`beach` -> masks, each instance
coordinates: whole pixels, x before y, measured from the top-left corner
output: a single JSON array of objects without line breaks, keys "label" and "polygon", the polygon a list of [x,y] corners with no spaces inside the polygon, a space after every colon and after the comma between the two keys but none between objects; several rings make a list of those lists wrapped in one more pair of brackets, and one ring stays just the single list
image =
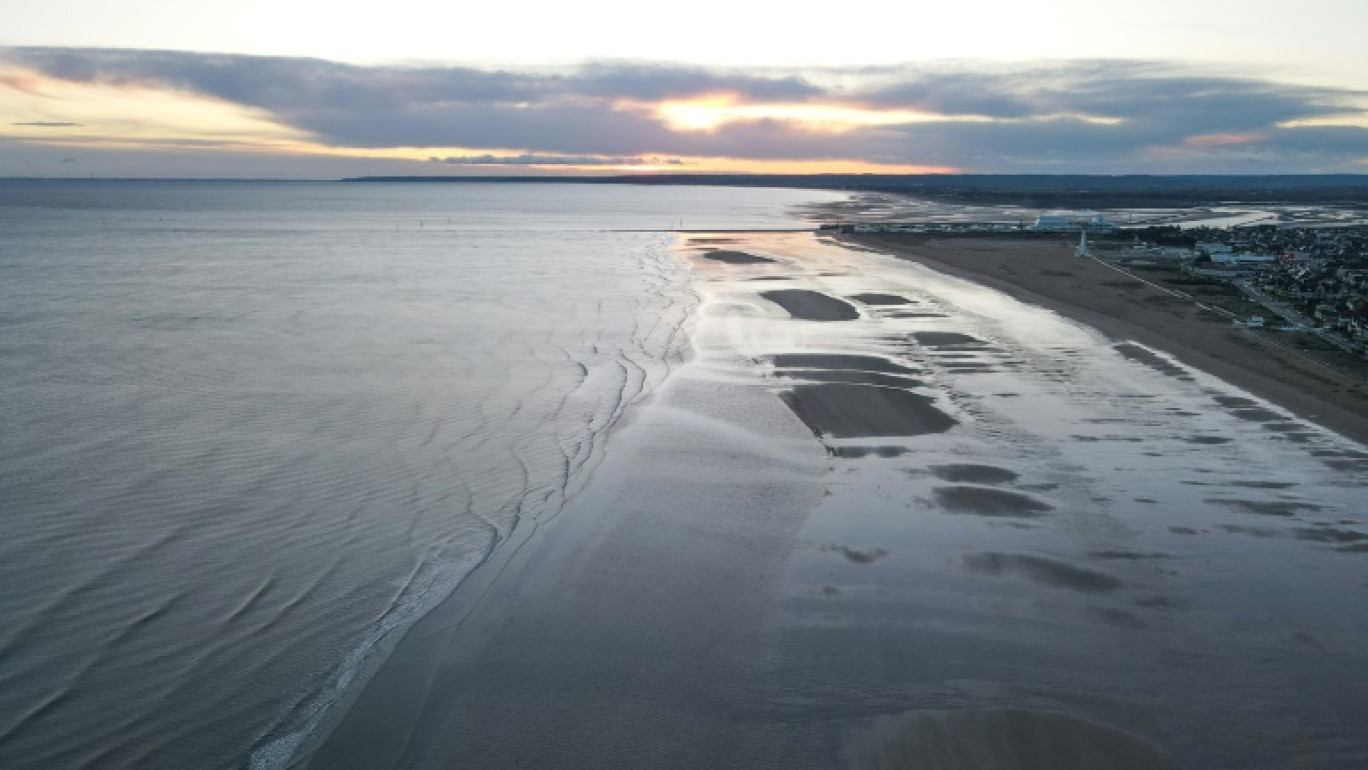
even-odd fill
[{"label": "beach", "polygon": [[936,269],[983,283],[1024,301],[1054,310],[1120,339],[1132,339],[1164,351],[1193,366],[1216,375],[1330,429],[1368,443],[1368,385],[1301,356],[1288,348],[1261,343],[1257,336],[1233,326],[1229,319],[1154,287],[1144,285],[1092,259],[1075,258],[1075,244],[1065,239],[1040,240],[1011,237],[950,239],[894,234],[850,236],[850,242],[926,264]]},{"label": "beach", "polygon": [[1008,283],[1018,272],[1052,270],[1090,292],[1097,283],[1054,244],[979,246],[981,264],[960,267],[963,242],[928,249],[862,239],[857,249],[806,233],[685,235],[676,248],[699,294],[685,362],[611,431],[602,461],[564,509],[517,531],[442,604],[414,626],[318,742],[297,757],[310,767],[838,767],[989,768],[1354,767],[1368,760],[1368,732],[1354,715],[1368,693],[1368,617],[1361,611],[1368,527],[1361,508],[1368,452],[1351,438],[1353,401],[1335,402],[1332,389],[1297,402],[1298,381],[1239,361],[1238,347],[1140,318],[1121,298],[1079,300],[1060,284]]}]

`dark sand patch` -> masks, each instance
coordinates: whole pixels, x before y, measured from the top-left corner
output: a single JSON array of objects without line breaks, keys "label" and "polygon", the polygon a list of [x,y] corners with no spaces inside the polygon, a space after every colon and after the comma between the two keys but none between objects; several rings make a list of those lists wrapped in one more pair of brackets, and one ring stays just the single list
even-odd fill
[{"label": "dark sand patch", "polygon": [[1088,607],[1085,611],[1086,617],[1110,625],[1135,630],[1147,628],[1148,624],[1132,613],[1121,610],[1099,607]]},{"label": "dark sand patch", "polygon": [[1214,399],[1218,404],[1228,409],[1233,415],[1245,420],[1263,422],[1279,422],[1285,419],[1282,415],[1260,406],[1258,402],[1245,397],[1217,395]]},{"label": "dark sand patch", "polygon": [[1023,554],[1012,554],[993,552],[965,555],[964,564],[972,571],[982,574],[996,576],[1015,576],[1034,583],[1086,593],[1108,594],[1114,591],[1123,584],[1120,580],[1110,575],[1077,567],[1050,559]]},{"label": "dark sand patch", "polygon": [[877,293],[863,293],[861,294],[851,295],[851,299],[858,301],[867,305],[886,306],[906,305],[912,303],[908,299],[897,295]]},{"label": "dark sand patch", "polygon": [[1146,366],[1167,376],[1180,377],[1187,377],[1188,373],[1185,369],[1142,347],[1132,344],[1118,344],[1112,348],[1126,358]]},{"label": "dark sand patch", "polygon": [[775,371],[775,375],[782,378],[800,379],[821,382],[864,384],[898,388],[910,388],[924,386],[924,382],[912,378],[875,372],[840,370],[827,370],[823,369],[811,370],[792,369]]},{"label": "dark sand patch", "polygon": [[1263,430],[1278,432],[1298,432],[1304,429],[1305,426],[1295,422],[1284,422],[1276,422],[1268,423],[1262,426]]},{"label": "dark sand patch", "polygon": [[1168,554],[1158,553],[1147,553],[1130,551],[1108,550],[1094,551],[1089,553],[1090,558],[1102,560],[1137,560],[1164,559],[1171,558]]},{"label": "dark sand patch", "polygon": [[1229,410],[1231,414],[1241,419],[1253,422],[1267,422],[1281,420],[1282,416],[1275,412],[1264,408],[1241,408]]},{"label": "dark sand patch", "polygon": [[1361,459],[1368,459],[1368,453],[1351,450],[1347,451],[1335,450],[1312,450],[1311,455],[1318,457],[1331,457]]},{"label": "dark sand patch", "polygon": [[784,289],[762,292],[760,296],[780,306],[796,319],[802,320],[826,322],[856,320],[860,317],[858,310],[852,305],[844,301],[816,291],[797,289]]},{"label": "dark sand patch", "polygon": [[1184,440],[1188,443],[1204,445],[1213,445],[1229,443],[1233,440],[1227,437],[1213,436],[1193,436]]},{"label": "dark sand patch", "polygon": [[997,484],[1014,482],[1020,475],[1008,469],[992,466],[972,464],[931,465],[929,470],[940,479],[952,482],[979,484]]},{"label": "dark sand patch", "polygon": [[866,550],[862,550],[843,545],[830,544],[822,547],[822,551],[837,553],[844,557],[848,562],[856,564],[869,564],[886,555],[887,551],[881,548],[874,548]]},{"label": "dark sand patch", "polygon": [[784,401],[814,434],[845,438],[896,436],[909,436],[943,432],[956,425],[957,421],[934,406],[934,399],[904,390],[866,385],[838,383],[797,385],[791,391],[781,394]]},{"label": "dark sand patch", "polygon": [[927,331],[923,332],[913,332],[911,336],[921,345],[927,347],[935,349],[975,347],[985,347],[987,343],[969,335],[960,333],[950,332]]},{"label": "dark sand patch", "polygon": [[1217,525],[1221,530],[1233,534],[1243,534],[1266,539],[1277,538],[1282,535],[1276,530],[1258,527],[1250,527],[1231,525]]},{"label": "dark sand patch", "polygon": [[1037,499],[1015,492],[992,488],[968,486],[937,487],[933,492],[939,504],[949,512],[990,517],[1025,518],[1036,518],[1053,509],[1051,505]]},{"label": "dark sand patch", "polygon": [[896,446],[875,446],[871,447],[859,446],[845,446],[843,447],[828,447],[828,453],[835,457],[857,459],[872,455],[883,458],[892,458],[901,456],[909,451],[906,447]]},{"label": "dark sand patch", "polygon": [[1329,527],[1317,527],[1313,528],[1300,528],[1292,530],[1295,538],[1302,540],[1329,543],[1354,543],[1368,539],[1368,535],[1357,531],[1340,529]]},{"label": "dark sand patch", "polygon": [[769,276],[765,277],[758,277],[746,279],[747,281],[756,282],[767,282],[790,281],[795,280],[794,278],[785,276]]},{"label": "dark sand patch", "polygon": [[1162,596],[1156,596],[1138,600],[1134,604],[1139,607],[1146,608],[1173,608],[1181,605],[1172,599]]},{"label": "dark sand patch", "polygon": [[1293,501],[1258,501],[1231,499],[1212,498],[1205,501],[1209,503],[1236,508],[1244,512],[1258,515],[1288,517],[1303,511],[1320,511],[1324,507],[1316,504]]},{"label": "dark sand patch", "polygon": [[942,368],[949,373],[989,373],[1001,371],[999,368],[991,364],[981,363],[960,363],[950,362],[942,365]]},{"label": "dark sand patch", "polygon": [[739,251],[714,249],[702,255],[707,259],[728,264],[750,264],[773,263],[777,260],[762,256]]},{"label": "dark sand patch", "polygon": [[1335,549],[1336,551],[1346,553],[1368,553],[1368,543],[1359,543],[1352,545],[1346,546]]},{"label": "dark sand patch", "polygon": [[[1158,294],[1158,290],[1123,290],[1101,284],[1120,277],[1101,265],[1072,257],[1072,247],[1062,241],[1032,241],[1015,235],[998,238],[945,238],[923,234],[863,234],[844,238],[874,250],[928,264],[934,268],[1003,290],[1023,301],[1044,306],[1095,327],[1116,340],[1132,340],[1191,370],[1208,372],[1299,416],[1364,443],[1368,441],[1368,388],[1351,375],[1325,368],[1293,349],[1267,346],[1253,337],[1232,328],[1228,319],[1206,321],[1199,318],[1199,309],[1184,299]],[[1064,279],[1041,274],[1047,269],[1077,274]]]},{"label": "dark sand patch", "polygon": [[920,374],[918,370],[902,365],[880,357],[848,354],[779,354],[771,358],[772,363],[777,367],[791,368],[860,370],[893,374]]},{"label": "dark sand patch", "polygon": [[854,737],[848,753],[848,767],[873,769],[914,768],[921,770],[1102,770],[1177,770],[1177,762],[1160,746],[1131,733],[1055,711],[1008,708],[985,708],[957,710],[919,710],[875,718],[870,728]]},{"label": "dark sand patch", "polygon": [[715,237],[703,236],[697,236],[688,238],[688,243],[700,245],[705,244],[730,244],[737,243],[738,239],[732,237],[722,236]]},{"label": "dark sand patch", "polygon": [[1179,526],[1174,526],[1169,528],[1169,531],[1175,534],[1186,535],[1196,535],[1200,533],[1197,530],[1192,528]]}]

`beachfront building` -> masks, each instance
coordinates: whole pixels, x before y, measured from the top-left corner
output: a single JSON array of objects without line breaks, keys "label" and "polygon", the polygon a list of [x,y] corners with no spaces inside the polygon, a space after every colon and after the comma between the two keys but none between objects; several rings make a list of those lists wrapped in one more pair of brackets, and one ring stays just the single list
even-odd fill
[{"label": "beachfront building", "polygon": [[1276,257],[1272,255],[1256,254],[1246,252],[1240,253],[1225,252],[1225,253],[1210,254],[1210,258],[1213,263],[1250,268],[1270,265],[1276,261]]},{"label": "beachfront building", "polygon": [[1070,212],[1056,211],[1040,215],[1035,222],[1033,230],[1044,232],[1095,232],[1116,229],[1116,225],[1107,221],[1103,215],[1093,212]]}]

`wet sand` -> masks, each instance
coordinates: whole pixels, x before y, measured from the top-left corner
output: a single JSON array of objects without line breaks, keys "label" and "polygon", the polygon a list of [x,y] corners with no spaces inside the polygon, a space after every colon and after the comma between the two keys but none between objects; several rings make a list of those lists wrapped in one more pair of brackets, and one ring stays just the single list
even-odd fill
[{"label": "wet sand", "polygon": [[[716,240],[697,239],[682,248],[702,297],[692,359],[626,418],[587,487],[553,520],[529,522],[450,598],[412,629],[311,758],[316,768],[587,767],[1167,770],[1177,767],[1362,767],[1368,760],[1368,731],[1357,717],[1368,685],[1368,620],[1362,610],[1368,523],[1360,510],[1368,452],[1147,347],[1114,340],[998,294],[891,258],[848,251],[804,235],[730,236],[739,248],[773,256],[774,263],[718,261],[705,253]],[[932,313],[906,318],[892,302],[867,303],[844,323],[814,323],[812,306],[875,295],[901,298]],[[785,306],[755,280],[787,277],[800,288]]]},{"label": "wet sand", "polygon": [[956,424],[955,420],[936,408],[932,398],[903,389],[876,385],[842,383],[798,384],[781,397],[816,435],[843,438],[910,436],[946,431]]},{"label": "wet sand", "polygon": [[943,272],[972,279],[1027,302],[1052,309],[1120,339],[1132,339],[1170,353],[1183,362],[1216,375],[1330,429],[1363,442],[1368,441],[1368,386],[1282,349],[1259,342],[1257,338],[1193,304],[1130,280],[1094,261],[1073,257],[1074,242],[1014,238],[948,239],[906,234],[864,234],[843,237],[857,245],[926,264]]},{"label": "wet sand", "polygon": [[728,264],[757,264],[774,263],[773,259],[749,253],[731,250],[712,250],[705,253],[704,258]]},{"label": "wet sand", "polygon": [[759,295],[783,308],[793,317],[801,320],[827,322],[856,320],[860,317],[858,310],[847,302],[819,292],[800,289],[764,291]]}]

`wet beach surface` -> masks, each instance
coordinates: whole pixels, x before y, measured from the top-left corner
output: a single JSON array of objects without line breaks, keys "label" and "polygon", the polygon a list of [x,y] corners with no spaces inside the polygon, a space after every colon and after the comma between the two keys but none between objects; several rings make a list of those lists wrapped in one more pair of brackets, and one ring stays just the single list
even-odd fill
[{"label": "wet beach surface", "polygon": [[[890,257],[852,251],[808,235],[716,235],[732,249],[764,260],[716,259],[712,237],[680,245],[703,298],[693,335],[694,355],[616,435],[592,482],[565,509],[417,626],[313,760],[313,767],[545,766],[1031,768],[1352,768],[1368,764],[1368,611],[1367,449],[1141,343],[1113,338],[992,290]],[[767,292],[765,282],[783,279],[793,290]]]}]

